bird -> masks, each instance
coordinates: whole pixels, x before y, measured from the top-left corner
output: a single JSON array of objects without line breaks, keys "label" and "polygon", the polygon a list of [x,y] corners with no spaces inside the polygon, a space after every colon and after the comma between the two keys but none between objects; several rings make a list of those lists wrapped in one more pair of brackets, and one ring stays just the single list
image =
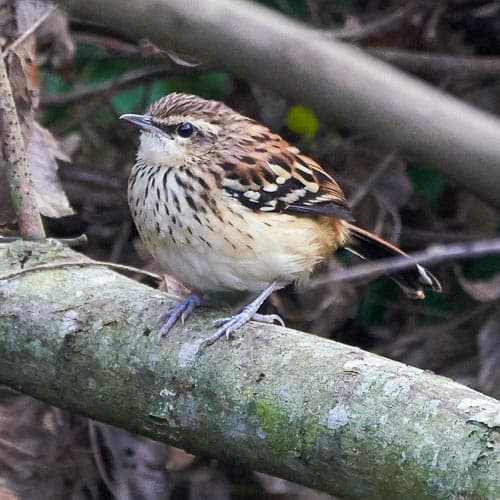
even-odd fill
[{"label": "bird", "polygon": [[[183,93],[169,93],[150,105],[145,114],[125,114],[120,117],[138,127],[141,132],[136,158],[128,182],[128,203],[140,238],[164,271],[173,276],[191,291],[164,313],[158,337],[166,335],[178,320],[184,322],[201,303],[204,295],[211,292],[243,291],[257,295],[239,313],[216,321],[217,331],[202,342],[204,348],[224,336],[228,337],[250,320],[284,324],[280,316],[259,314],[258,309],[272,293],[291,283],[304,280],[339,247],[344,247],[363,259],[373,260],[406,254],[394,245],[355,225],[346,197],[335,179],[315,161],[262,124],[237,112],[221,102]],[[415,263],[410,269],[389,275],[410,298],[425,298],[425,289],[441,292],[441,284],[427,269]]]}]

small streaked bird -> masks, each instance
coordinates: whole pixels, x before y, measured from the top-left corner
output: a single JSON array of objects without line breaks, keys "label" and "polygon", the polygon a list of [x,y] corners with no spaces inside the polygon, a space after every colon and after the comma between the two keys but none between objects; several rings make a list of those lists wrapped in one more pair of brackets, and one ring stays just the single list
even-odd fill
[{"label": "small streaked bird", "polygon": [[[185,320],[201,302],[203,293],[225,291],[245,291],[259,294],[240,313],[217,321],[218,330],[202,343],[205,347],[224,335],[228,336],[251,319],[264,322],[282,321],[279,316],[258,314],[259,308],[272,293],[290,283],[308,277],[317,265],[325,260],[339,247],[345,247],[366,260],[405,255],[401,250],[371,233],[352,224],[349,206],[339,185],[321,166],[261,124],[236,112],[222,103],[187,94],[171,93],[152,104],[144,115],[127,114],[120,117],[141,128],[140,144],[128,184],[128,199],[133,218],[143,242],[164,270],[175,277],[192,291],[166,313],[159,335],[164,336],[178,319]],[[411,298],[424,298],[424,288],[440,291],[440,284],[434,276],[421,266],[416,265],[409,269],[390,276]]]}]

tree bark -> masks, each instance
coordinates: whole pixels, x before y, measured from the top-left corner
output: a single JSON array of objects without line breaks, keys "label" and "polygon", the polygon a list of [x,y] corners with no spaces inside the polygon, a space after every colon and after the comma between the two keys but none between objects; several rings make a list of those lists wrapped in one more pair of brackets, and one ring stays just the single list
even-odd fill
[{"label": "tree bark", "polygon": [[[220,312],[205,310],[197,313],[183,325],[176,326],[167,337],[157,342],[158,316],[173,298],[101,267],[55,242],[18,242],[0,246],[0,382],[60,407],[183,448],[195,454],[212,456],[224,461],[236,462],[347,498],[424,499],[429,498],[500,498],[500,402],[446,379],[348,346],[281,327],[250,323],[228,342],[223,340],[195,355],[198,342],[212,331],[210,323]],[[34,265],[65,262],[88,260],[89,267],[65,267],[49,270],[28,270]],[[11,275],[22,268],[25,274]]]},{"label": "tree bark", "polygon": [[[45,233],[37,204],[30,170],[27,163],[25,146],[8,75],[4,56],[0,51],[0,180],[7,179],[12,202],[17,218],[20,234],[25,237],[35,239],[45,239]],[[6,175],[1,175],[4,168]]]},{"label": "tree bark", "polygon": [[339,120],[342,125],[352,127],[428,162],[493,206],[500,207],[500,124],[494,117],[460,101],[366,54],[361,50],[333,40],[327,40],[324,34],[255,3],[237,0],[112,0],[58,0],[72,15],[104,24],[128,37],[147,38],[162,48],[196,55],[241,77],[260,82],[291,98],[307,102],[325,118]]}]

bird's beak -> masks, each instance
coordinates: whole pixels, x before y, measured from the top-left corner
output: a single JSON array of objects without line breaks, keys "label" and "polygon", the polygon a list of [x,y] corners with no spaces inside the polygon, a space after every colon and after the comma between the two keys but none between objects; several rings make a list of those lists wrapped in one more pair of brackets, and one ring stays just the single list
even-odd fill
[{"label": "bird's beak", "polygon": [[158,133],[158,129],[152,122],[151,117],[147,115],[129,114],[123,114],[118,118],[126,120],[137,126],[142,129],[155,133]]}]

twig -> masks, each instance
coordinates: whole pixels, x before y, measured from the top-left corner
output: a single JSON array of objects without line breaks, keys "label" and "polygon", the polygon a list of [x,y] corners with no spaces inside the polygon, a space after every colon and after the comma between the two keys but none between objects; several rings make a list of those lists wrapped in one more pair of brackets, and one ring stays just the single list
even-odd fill
[{"label": "twig", "polygon": [[353,281],[358,281],[375,278],[379,276],[389,274],[409,268],[417,264],[428,265],[449,260],[477,257],[490,254],[500,253],[500,238],[495,238],[478,241],[458,243],[447,245],[431,245],[427,250],[411,253],[406,256],[399,257],[374,261],[339,270],[327,278],[315,280],[312,286],[317,286],[330,282]]},{"label": "twig", "polygon": [[38,239],[46,238],[38,208],[32,180],[26,160],[24,140],[22,135],[4,59],[0,56],[0,125],[2,153],[12,201],[16,214],[21,235],[27,238]]},{"label": "twig", "polygon": [[481,235],[473,232],[465,232],[461,230],[451,230],[442,228],[440,229],[427,229],[408,227],[407,225],[404,229],[402,238],[407,246],[413,246],[419,242],[447,244],[451,243],[455,243],[463,241],[474,241],[481,237]]},{"label": "twig", "polygon": [[443,14],[448,6],[448,0],[438,0],[435,5],[428,21],[423,31],[423,35],[422,37],[426,44],[428,46],[436,42],[437,36],[437,29],[441,20]]},{"label": "twig", "polygon": [[69,267],[104,267],[140,274],[159,281],[163,280],[162,276],[154,273],[130,266],[120,264],[101,261],[70,261],[72,262],[49,263],[35,266],[10,273],[4,275],[0,275],[0,281],[12,279],[31,272],[34,271],[39,271],[61,269]]},{"label": "twig", "polygon": [[[53,238],[54,240],[59,242],[68,247],[71,248],[79,247],[87,244],[88,242],[87,236],[84,233],[76,237],[64,238]],[[0,244],[11,243],[20,239],[19,237],[15,236],[4,236],[0,235]]]},{"label": "twig", "polygon": [[420,52],[396,49],[375,48],[371,48],[366,50],[371,54],[387,62],[395,65],[407,71],[417,74],[430,77],[435,80],[451,74],[460,74],[469,78],[479,79],[492,78],[497,79],[500,73],[500,57],[465,56],[461,56],[450,54],[443,54]]},{"label": "twig", "polygon": [[195,70],[188,68],[162,64],[156,66],[136,69],[125,73],[113,80],[107,81],[94,86],[79,88],[65,93],[54,95],[47,95],[41,98],[41,106],[60,105],[65,105],[101,94],[106,94],[121,88],[124,88],[140,82],[167,76],[183,74],[192,74]]},{"label": "twig", "polygon": [[[402,224],[401,217],[397,208],[393,203],[390,203],[388,199],[375,189],[373,192],[374,197],[381,208],[385,209],[386,213],[389,214],[392,219],[393,227],[392,226],[391,236],[390,240],[394,242],[399,242],[401,234],[402,228]],[[383,225],[380,231],[374,231],[379,235],[383,227]]]},{"label": "twig", "polygon": [[140,45],[124,41],[112,36],[101,35],[96,33],[80,32],[72,32],[72,37],[75,43],[80,44],[86,44],[102,48],[109,53],[122,55],[130,57],[138,57],[144,55]]},{"label": "twig", "polygon": [[34,23],[11,44],[5,49],[1,55],[1,57],[5,57],[8,52],[14,50],[31,35],[52,15],[53,15],[59,6],[55,5],[46,10],[39,19]]},{"label": "twig", "polygon": [[409,1],[409,2],[390,13],[382,16],[357,28],[349,28],[326,32],[324,33],[328,37],[332,37],[346,41],[353,42],[359,41],[366,38],[379,35],[384,32],[390,29],[393,29],[399,25],[420,7],[418,0],[416,1]]},{"label": "twig", "polygon": [[394,160],[396,156],[395,152],[392,152],[384,158],[382,162],[377,165],[366,179],[352,195],[349,199],[349,204],[351,208],[354,208],[366,195],[373,186]]}]

